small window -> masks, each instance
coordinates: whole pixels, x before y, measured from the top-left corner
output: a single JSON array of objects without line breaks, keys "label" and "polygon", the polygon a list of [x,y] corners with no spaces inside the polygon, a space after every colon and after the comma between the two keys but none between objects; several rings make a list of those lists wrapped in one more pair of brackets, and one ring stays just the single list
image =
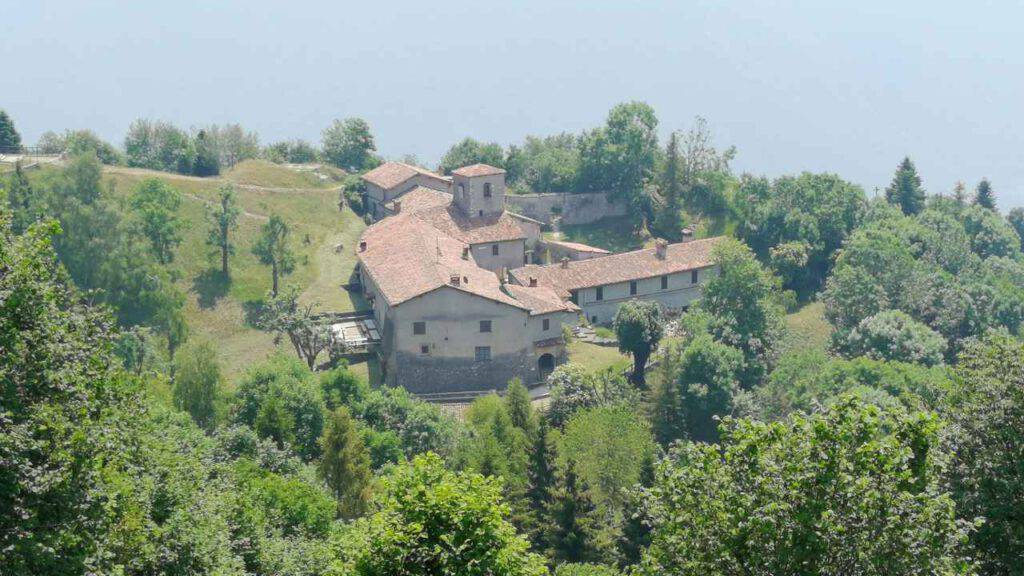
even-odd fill
[{"label": "small window", "polygon": [[593,315],[591,318],[591,324],[592,324],[596,325],[598,322],[598,317],[597,315]]},{"label": "small window", "polygon": [[429,345],[421,345],[420,350],[421,350],[421,354],[428,354],[429,352]]},{"label": "small window", "polygon": [[597,287],[596,290],[596,300],[599,301],[603,300],[603,287]]},{"label": "small window", "polygon": [[660,280],[661,284],[661,289],[664,290],[668,289],[668,276],[661,276]]},{"label": "small window", "polygon": [[479,217],[483,217],[484,213],[483,210],[479,210],[478,213]]},{"label": "small window", "polygon": [[550,319],[546,318],[542,320],[542,330],[547,332],[550,328]]},{"label": "small window", "polygon": [[574,291],[570,291],[570,300],[573,304],[577,304],[578,306],[579,300],[579,296],[578,291],[572,290]]},{"label": "small window", "polygon": [[488,333],[492,332],[492,327],[491,320],[481,320],[479,323],[479,331],[482,333]]},{"label": "small window", "polygon": [[637,281],[630,281],[630,295],[634,295],[637,294]]},{"label": "small window", "polygon": [[695,284],[698,283],[699,275],[699,271],[694,269],[691,273],[691,284]]},{"label": "small window", "polygon": [[465,195],[465,187],[463,184],[459,184],[458,189],[459,195],[464,197]]},{"label": "small window", "polygon": [[491,251],[492,255],[496,256],[499,255],[499,244],[493,244],[492,247]]},{"label": "small window", "polygon": [[426,332],[426,322],[413,322],[413,335],[424,335]]},{"label": "small window", "polygon": [[491,348],[488,346],[476,346],[475,349],[475,360],[478,362],[486,362],[491,360]]},{"label": "small window", "polygon": [[491,183],[485,183],[483,189],[485,198],[491,198],[492,196],[492,187]]}]

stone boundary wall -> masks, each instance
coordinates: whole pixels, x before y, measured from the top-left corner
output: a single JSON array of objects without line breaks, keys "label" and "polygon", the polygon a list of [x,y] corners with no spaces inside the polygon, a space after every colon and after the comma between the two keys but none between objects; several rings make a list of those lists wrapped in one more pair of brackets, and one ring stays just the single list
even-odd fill
[{"label": "stone boundary wall", "polygon": [[606,217],[623,216],[628,213],[626,204],[609,202],[605,192],[595,192],[591,193],[553,193],[507,194],[505,198],[506,207],[511,211],[547,224],[560,215],[562,224],[569,225],[589,224]]}]

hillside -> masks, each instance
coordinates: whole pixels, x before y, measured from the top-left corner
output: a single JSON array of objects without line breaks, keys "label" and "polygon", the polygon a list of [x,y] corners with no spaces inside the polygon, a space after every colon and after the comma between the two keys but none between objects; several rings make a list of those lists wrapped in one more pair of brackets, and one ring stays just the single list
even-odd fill
[{"label": "hillside", "polygon": [[[322,310],[349,311],[361,306],[340,285],[346,282],[355,264],[355,258],[351,248],[366,225],[348,208],[339,213],[337,183],[332,178],[322,179],[315,175],[321,171],[281,166],[261,161],[248,161],[240,164],[220,178],[199,178],[131,168],[106,167],[104,179],[112,183],[115,195],[126,198],[140,181],[151,176],[168,182],[185,195],[181,215],[185,222],[184,237],[173,266],[180,286],[188,295],[186,315],[194,337],[208,338],[217,344],[228,382],[247,367],[278,348],[289,347],[286,342],[275,345],[273,337],[246,325],[244,321],[245,304],[263,297],[270,288],[270,271],[260,264],[250,251],[261,226],[273,212],[281,215],[292,228],[292,243],[297,262],[295,272],[285,278],[284,282],[302,287],[302,300],[320,302]],[[205,207],[216,199],[218,189],[228,183],[235,187],[239,205],[243,211],[235,237],[236,251],[231,261],[231,282],[227,286],[220,280],[217,265],[205,243],[208,227]]]}]

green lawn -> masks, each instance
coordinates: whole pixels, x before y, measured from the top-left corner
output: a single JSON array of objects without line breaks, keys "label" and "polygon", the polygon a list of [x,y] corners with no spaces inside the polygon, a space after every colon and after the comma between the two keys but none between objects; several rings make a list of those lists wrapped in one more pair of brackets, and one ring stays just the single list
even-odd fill
[{"label": "green lawn", "polygon": [[[204,179],[128,168],[107,168],[104,179],[113,183],[116,196],[127,197],[142,179],[154,176],[166,181],[185,195],[181,215],[186,223],[173,267],[182,289],[187,292],[186,317],[194,337],[206,338],[215,343],[229,381],[276,349],[294,354],[286,341],[275,345],[272,336],[249,327],[244,321],[246,304],[263,298],[272,285],[269,269],[258,262],[251,250],[261,226],[271,214],[279,214],[292,228],[292,247],[296,254],[297,265],[294,273],[284,278],[284,283],[300,286],[302,301],[319,302],[321,310],[348,311],[361,308],[366,304],[340,287],[347,282],[356,262],[353,247],[365,226],[361,219],[347,208],[341,213],[337,208],[337,188],[317,187],[282,188],[281,184],[289,181],[291,169],[264,162],[250,162],[241,168],[249,184],[235,186],[239,207],[243,210],[234,239],[236,251],[231,260],[231,279],[226,283],[219,273],[219,265],[205,243],[208,227],[205,208],[216,199],[218,189],[231,181],[221,178]],[[259,173],[273,190],[252,184],[251,175]]]},{"label": "green lawn", "polygon": [[581,243],[615,252],[621,252],[633,250],[643,247],[653,241],[645,232],[639,236],[633,233],[631,219],[627,217],[609,217],[590,224],[561,226],[560,232],[545,233],[545,237],[552,239]]},{"label": "green lawn", "polygon": [[805,349],[814,349],[823,350],[827,349],[830,336],[831,328],[824,316],[824,305],[818,301],[803,306],[800,310],[786,316],[786,324],[787,332],[781,347],[783,353],[794,350]]},{"label": "green lawn", "polygon": [[607,347],[577,340],[573,340],[569,345],[568,354],[569,362],[583,367],[589,371],[599,371],[612,367],[626,369],[632,364],[629,356],[621,354],[616,347]]},{"label": "green lawn", "polygon": [[345,172],[333,167],[322,165],[310,165],[291,168],[285,167],[263,160],[246,160],[239,163],[223,174],[223,178],[239,184],[269,187],[292,188],[337,188],[345,176]]}]

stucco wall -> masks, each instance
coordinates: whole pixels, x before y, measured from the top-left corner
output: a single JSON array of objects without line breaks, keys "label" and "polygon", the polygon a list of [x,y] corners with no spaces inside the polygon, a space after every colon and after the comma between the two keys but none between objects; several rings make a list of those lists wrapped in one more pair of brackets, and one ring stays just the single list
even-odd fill
[{"label": "stucco wall", "polygon": [[597,300],[597,287],[583,289],[578,292],[577,302],[589,322],[599,324],[606,324],[612,321],[619,306],[624,302],[635,299],[654,301],[669,309],[677,309],[689,306],[700,296],[701,285],[716,273],[716,267],[699,269],[697,284],[691,283],[691,271],[668,275],[668,289],[661,290],[661,276],[637,281],[637,295],[630,295],[630,282],[615,283],[603,286],[603,300]]},{"label": "stucco wall", "polygon": [[[528,315],[526,311],[463,292],[454,288],[445,287],[393,307],[386,326],[390,331],[387,374],[389,384],[404,386],[411,391],[420,393],[495,389],[503,389],[511,378],[518,377],[525,382],[533,382],[536,366],[528,336]],[[475,361],[477,346],[490,346],[491,361]],[[413,335],[413,322],[426,321],[426,334]],[[491,332],[480,332],[480,320],[491,320]],[[420,352],[423,345],[429,346],[427,355]]]},{"label": "stucco wall", "polygon": [[[518,268],[524,266],[524,240],[513,240],[494,243],[475,244],[471,246],[471,252],[475,262],[482,268],[497,272],[500,268],[511,269]],[[496,244],[500,248],[497,256],[493,255],[493,248]]]},{"label": "stucco wall", "polygon": [[[503,209],[505,193],[505,177],[504,173],[487,176],[466,177],[453,174],[453,179],[451,191],[455,198],[456,204],[463,209],[464,213],[472,217],[478,217],[481,212],[485,215],[499,214]],[[484,195],[485,184],[491,184],[491,197],[487,199]]]},{"label": "stucco wall", "polygon": [[610,203],[605,192],[594,193],[561,193],[515,194],[506,196],[505,203],[509,210],[548,224],[560,213],[562,223],[569,225],[592,223],[606,217],[623,216],[628,213],[628,207],[622,203]]}]

